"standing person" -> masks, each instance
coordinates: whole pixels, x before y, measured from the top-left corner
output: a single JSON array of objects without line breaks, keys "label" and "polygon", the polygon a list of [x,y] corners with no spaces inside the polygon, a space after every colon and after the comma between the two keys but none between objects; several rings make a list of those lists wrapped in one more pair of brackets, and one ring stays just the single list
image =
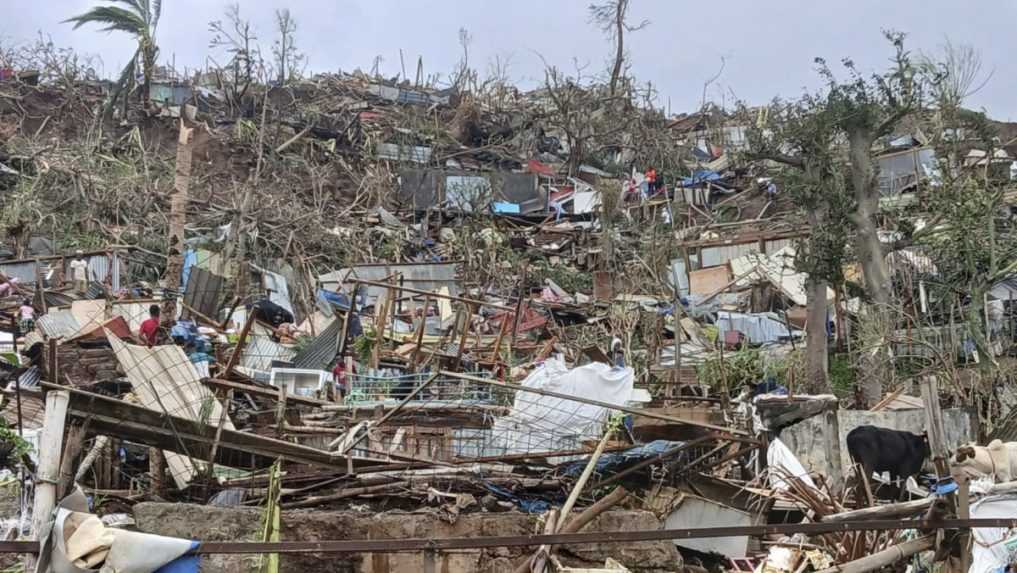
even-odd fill
[{"label": "standing person", "polygon": [[657,173],[654,167],[651,166],[646,172],[645,175],[647,183],[648,196],[651,196],[655,194],[657,190]]},{"label": "standing person", "polygon": [[345,402],[345,398],[349,393],[349,381],[343,359],[338,358],[332,371],[334,385],[338,393],[340,402]]},{"label": "standing person", "polygon": [[160,309],[159,305],[152,304],[149,310],[150,317],[141,324],[139,331],[139,335],[149,348],[156,344],[158,331],[160,323]]},{"label": "standing person", "polygon": [[83,251],[77,250],[75,254],[75,258],[69,265],[71,272],[75,291],[80,294],[84,294],[87,290],[87,272],[88,264],[84,256]]},{"label": "standing person", "polygon": [[35,320],[34,322],[35,310],[30,299],[25,298],[20,309],[20,329],[22,336],[34,330]]}]

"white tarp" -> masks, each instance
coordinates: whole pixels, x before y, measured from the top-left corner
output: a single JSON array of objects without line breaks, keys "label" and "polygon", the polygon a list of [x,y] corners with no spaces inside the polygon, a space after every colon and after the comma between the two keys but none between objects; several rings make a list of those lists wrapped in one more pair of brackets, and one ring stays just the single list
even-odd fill
[{"label": "white tarp", "polygon": [[[743,333],[750,343],[759,344],[777,342],[781,339],[791,338],[791,334],[786,324],[774,313],[761,313],[749,314],[719,311],[717,315],[716,325],[721,337],[728,331],[737,331]],[[801,334],[796,331],[796,335]]]},{"label": "white tarp", "polygon": [[[88,502],[81,490],[77,489],[63,500],[54,511],[53,519],[47,522],[39,533],[41,540],[41,552],[36,572],[49,571],[56,573],[86,573],[92,571],[111,571],[119,573],[144,573],[155,571],[181,557],[191,550],[193,544],[190,540],[167,537],[108,527],[95,515],[88,513]],[[188,570],[175,567],[175,571]]]},{"label": "white tarp", "polygon": [[[972,561],[968,573],[991,573],[1001,570],[1008,564],[1014,561],[1014,553],[1017,548],[1017,536],[1006,528],[975,528],[970,531],[973,537],[972,550]],[[974,519],[1013,518],[1017,513],[1017,495],[985,497],[970,507],[970,517]]]},{"label": "white tarp", "polygon": [[[800,480],[803,484],[812,488],[818,489],[808,472],[797,458],[781,440],[778,438],[771,441],[767,449],[767,464],[770,469],[769,480],[772,487],[784,491],[790,490],[790,486],[784,478],[784,472]],[[779,468],[783,471],[773,471]]]},{"label": "white tarp", "polygon": [[[610,412],[606,408],[566,399],[547,396],[520,390],[515,395],[512,411],[506,416],[496,419],[493,426],[493,445],[505,454],[539,452],[574,449],[580,447],[583,440],[599,438]],[[521,383],[523,387],[545,390],[622,406],[632,397],[634,369],[611,367],[602,363],[593,363],[569,369],[561,359],[551,357],[536,369]]]}]

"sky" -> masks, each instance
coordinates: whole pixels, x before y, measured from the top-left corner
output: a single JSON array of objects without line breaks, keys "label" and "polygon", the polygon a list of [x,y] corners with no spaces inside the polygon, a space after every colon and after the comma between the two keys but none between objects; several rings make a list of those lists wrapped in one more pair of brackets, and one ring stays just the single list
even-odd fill
[{"label": "sky", "polygon": [[[981,53],[984,86],[967,100],[968,107],[986,110],[993,119],[1017,121],[1017,35],[1012,33],[1017,17],[1017,1],[985,0],[970,3],[953,0],[723,0],[712,2],[680,0],[631,0],[630,21],[650,20],[650,26],[626,36],[631,72],[640,82],[652,82],[660,94],[657,104],[676,114],[700,108],[706,81],[721,73],[707,88],[706,99],[729,106],[736,100],[758,105],[779,96],[790,99],[820,86],[813,59],[820,56],[833,63],[849,57],[865,72],[879,71],[888,66],[892,50],[881,34],[886,28],[906,32],[909,49],[936,56],[947,40],[956,45],[969,44]],[[457,32],[463,27],[471,34],[470,63],[484,76],[494,61],[508,62],[508,76],[523,87],[533,87],[543,76],[544,62],[572,71],[579,65],[587,75],[606,70],[612,45],[588,19],[588,1],[572,0],[240,0],[241,14],[254,25],[265,54],[269,54],[274,34],[274,11],[286,7],[298,23],[296,46],[307,56],[308,72],[369,70],[380,55],[382,75],[393,77],[401,73],[400,49],[408,76],[413,77],[418,56],[423,58],[424,73],[448,75],[462,55]],[[101,59],[101,75],[115,77],[134,51],[133,41],[122,33],[103,33],[88,25],[77,30],[60,21],[87,10],[99,0],[15,0],[16,7],[0,18],[0,43],[30,42],[41,31],[57,44]],[[170,62],[178,69],[202,67],[209,55],[225,62],[224,53],[209,49],[208,21],[220,19],[231,0],[163,0],[162,18],[157,34],[161,63]]]}]

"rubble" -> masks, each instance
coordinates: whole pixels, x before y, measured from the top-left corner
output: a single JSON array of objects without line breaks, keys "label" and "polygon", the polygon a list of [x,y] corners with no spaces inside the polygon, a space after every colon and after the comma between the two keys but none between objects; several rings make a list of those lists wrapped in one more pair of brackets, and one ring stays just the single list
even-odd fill
[{"label": "rubble", "polygon": [[[874,570],[910,557],[930,563],[960,556],[977,572],[1006,566],[1011,554],[984,545],[1009,541],[1017,524],[1006,512],[1014,485],[996,470],[971,483],[949,455],[961,446],[1014,437],[1012,261],[975,296],[945,295],[939,284],[954,263],[927,245],[896,248],[885,257],[900,313],[872,342],[870,319],[877,314],[854,263],[837,260],[822,283],[810,247],[825,235],[790,194],[797,180],[752,154],[753,122],[716,108],[674,118],[596,83],[553,82],[533,91],[388,80],[358,71],[330,73],[269,85],[254,83],[240,103],[207,75],[159,78],[143,108],[132,101],[112,119],[98,112],[108,87],[87,79],[27,82],[7,73],[0,80],[0,185],[3,213],[29,200],[54,213],[78,210],[80,218],[51,231],[26,219],[0,217],[10,251],[0,262],[0,374],[3,378],[0,460],[22,499],[0,549],[56,559],[67,549],[34,542],[79,520],[101,539],[79,557],[110,564],[125,522],[144,533],[174,537],[170,545],[210,570],[355,571],[739,571],[795,573]],[[909,484],[860,474],[844,445],[847,433],[863,424],[927,435],[927,470]],[[893,138],[875,157],[885,194],[917,204],[936,179],[933,146],[911,135]],[[859,359],[886,352],[895,362],[881,401],[859,400]],[[978,169],[1014,164],[1008,151],[971,149],[962,162]],[[909,242],[915,221],[898,222],[879,239],[889,246]],[[75,290],[70,262],[86,244],[87,289]],[[93,148],[81,145],[83,124],[94,117],[109,130]],[[48,119],[34,129],[12,128],[41,115]],[[816,340],[823,340],[820,375],[814,371]]]}]

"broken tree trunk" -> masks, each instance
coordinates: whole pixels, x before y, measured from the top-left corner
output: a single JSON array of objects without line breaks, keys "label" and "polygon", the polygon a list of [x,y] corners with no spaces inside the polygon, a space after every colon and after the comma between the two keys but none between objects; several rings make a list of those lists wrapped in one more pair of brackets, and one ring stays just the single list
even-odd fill
[{"label": "broken tree trunk", "polygon": [[856,201],[856,209],[851,217],[855,227],[855,248],[862,269],[865,288],[870,301],[868,312],[870,323],[864,345],[860,385],[862,405],[867,409],[881,400],[883,384],[892,381],[892,371],[886,359],[885,347],[892,323],[890,311],[891,290],[889,274],[882,245],[879,238],[876,218],[879,212],[879,189],[871,149],[876,136],[868,126],[850,126],[848,136],[852,183]]},{"label": "broken tree trunk", "polygon": [[828,283],[824,280],[810,277],[807,281],[806,353],[807,376],[810,384],[810,392],[830,393],[832,389],[828,375],[828,342],[827,329],[828,303],[827,299]]},{"label": "broken tree trunk", "polygon": [[[164,277],[166,287],[172,291],[181,287],[184,263],[186,211],[189,200],[189,189],[193,149],[192,142],[194,129],[187,126],[185,120],[180,118],[173,193],[170,198],[170,204],[167,265]],[[161,322],[166,328],[176,317],[176,297],[168,297],[162,307]]]}]

